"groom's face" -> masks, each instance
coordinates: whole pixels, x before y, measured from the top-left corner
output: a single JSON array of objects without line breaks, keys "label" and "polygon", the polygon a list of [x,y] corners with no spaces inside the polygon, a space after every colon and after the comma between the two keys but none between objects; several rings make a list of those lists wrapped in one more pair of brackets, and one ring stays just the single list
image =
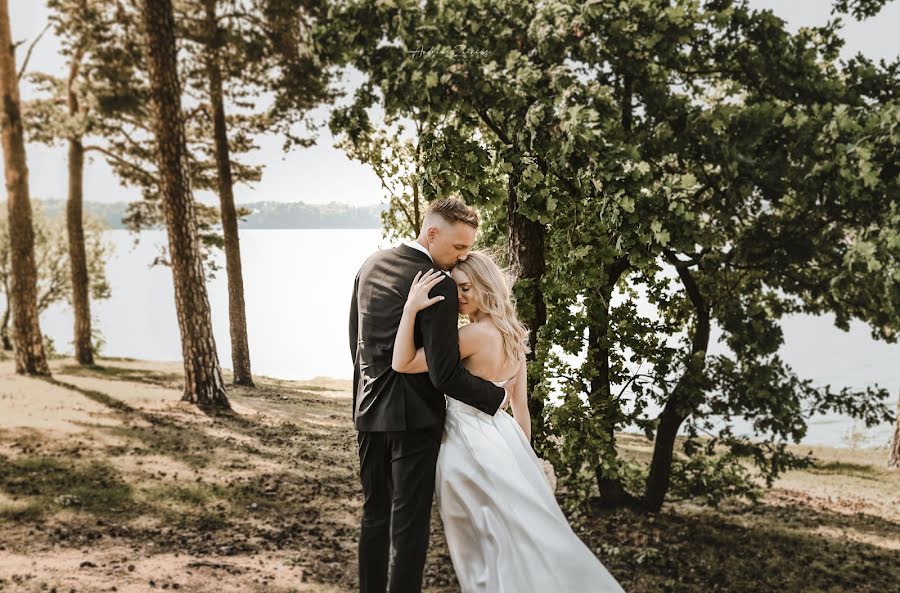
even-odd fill
[{"label": "groom's face", "polygon": [[475,241],[477,234],[477,230],[468,224],[460,222],[454,223],[443,222],[445,223],[433,226],[428,229],[427,235],[429,244],[428,249],[436,265],[444,270],[449,270],[460,261],[465,261]]}]

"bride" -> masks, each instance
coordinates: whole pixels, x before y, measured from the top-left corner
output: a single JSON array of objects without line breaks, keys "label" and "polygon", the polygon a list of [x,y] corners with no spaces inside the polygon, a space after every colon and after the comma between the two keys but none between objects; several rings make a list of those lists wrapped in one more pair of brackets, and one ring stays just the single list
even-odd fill
[{"label": "bride", "polygon": [[[491,257],[475,250],[453,268],[451,276],[457,285],[459,313],[468,317],[469,323],[459,330],[459,351],[465,367],[473,374],[507,387],[514,418],[502,410],[491,416],[457,400],[448,397],[444,433],[437,462],[436,499],[443,524],[451,559],[463,593],[624,592],[619,584],[570,527],[555,498],[538,459],[530,445],[531,425],[527,402],[526,362],[527,330],[517,318],[509,283]],[[427,372],[423,348],[415,349],[413,334],[416,314],[444,297],[429,298],[428,292],[445,277],[443,272],[431,271],[414,279],[395,340],[392,367],[403,374]]]}]

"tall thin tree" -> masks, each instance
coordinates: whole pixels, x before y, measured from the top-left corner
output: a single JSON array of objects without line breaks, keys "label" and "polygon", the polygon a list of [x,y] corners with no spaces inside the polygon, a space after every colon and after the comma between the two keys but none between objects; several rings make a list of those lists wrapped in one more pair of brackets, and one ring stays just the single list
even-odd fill
[{"label": "tall thin tree", "polygon": [[[89,284],[83,225],[83,194],[84,148],[80,131],[68,137],[68,192],[66,214],[69,248],[70,270],[72,286],[72,301],[74,316],[74,344],[75,356],[80,365],[94,365],[91,331]],[[67,104],[69,116],[76,118],[81,108],[77,88],[83,48],[79,46],[71,59],[67,87]]]},{"label": "tall thin tree", "polygon": [[216,14],[217,0],[204,0],[206,32],[206,65],[209,88],[209,98],[212,110],[215,153],[218,189],[225,249],[229,302],[229,314],[233,376],[234,384],[253,386],[249,350],[237,217],[234,201],[233,184],[223,96],[222,72],[220,62],[220,48],[223,42],[222,30],[219,26]]},{"label": "tall thin tree", "polygon": [[197,231],[196,208],[192,197],[187,162],[186,136],[181,108],[181,87],[178,79],[174,20],[171,0],[142,0],[141,9],[145,32],[145,47],[153,107],[153,115],[163,208],[168,232],[168,239],[185,371],[184,400],[209,408],[229,408],[216,350]]},{"label": "tall thin tree", "polygon": [[104,85],[97,80],[98,63],[102,63],[104,72],[116,71],[109,60],[103,62],[96,54],[101,31],[108,34],[103,19],[108,17],[114,7],[87,0],[47,0],[49,15],[48,28],[52,27],[61,46],[60,54],[68,59],[68,73],[64,78],[40,71],[30,72],[26,78],[37,91],[23,106],[28,141],[54,146],[64,143],[67,148],[68,193],[65,211],[69,282],[65,285],[71,287],[69,297],[73,310],[74,357],[82,365],[94,364],[94,350],[91,314],[91,299],[95,293],[90,247],[87,243],[83,210],[85,154],[99,151],[111,159],[124,159],[120,153],[89,143],[91,139],[99,140],[98,132],[104,129],[101,105],[115,104],[101,95],[112,85]]},{"label": "tall thin tree", "polygon": [[2,112],[0,116],[8,206],[12,279],[9,293],[13,314],[16,372],[20,374],[50,375],[39,324],[36,289],[36,269],[34,257],[34,235],[28,183],[28,175],[16,64],[7,0],[0,0],[0,93],[2,97]]}]

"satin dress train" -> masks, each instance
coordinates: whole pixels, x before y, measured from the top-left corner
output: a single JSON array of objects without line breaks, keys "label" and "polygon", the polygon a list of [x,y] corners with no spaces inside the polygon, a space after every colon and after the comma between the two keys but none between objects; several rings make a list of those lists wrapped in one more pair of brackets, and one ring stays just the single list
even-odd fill
[{"label": "satin dress train", "polygon": [[558,504],[544,474],[539,461],[523,431],[510,414],[503,411],[491,416],[455,399],[447,398],[447,413],[443,438],[436,467],[436,499],[453,565],[463,593],[624,593],[622,587],[573,531]]}]

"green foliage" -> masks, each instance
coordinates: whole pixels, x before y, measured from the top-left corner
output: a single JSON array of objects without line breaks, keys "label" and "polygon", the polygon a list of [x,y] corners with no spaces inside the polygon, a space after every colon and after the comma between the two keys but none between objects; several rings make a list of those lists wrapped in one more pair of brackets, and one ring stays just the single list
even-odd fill
[{"label": "green foliage", "polygon": [[890,0],[835,0],[833,7],[833,12],[840,13],[849,13],[855,18],[860,20],[877,15],[881,10]]},{"label": "green foliage", "polygon": [[[165,223],[160,203],[150,99],[143,44],[143,28],[136,5],[115,0],[49,0],[51,22],[69,61],[70,75],[67,80],[36,72],[28,77],[40,94],[23,109],[30,139],[54,145],[70,137],[84,140],[86,154],[102,154],[123,184],[140,188],[143,200],[131,204],[124,222],[133,232]],[[263,165],[248,163],[244,156],[258,148],[254,138],[265,132],[277,132],[285,138],[285,146],[309,146],[314,141],[309,110],[334,95],[328,88],[330,73],[323,68],[307,34],[294,26],[299,22],[308,23],[322,8],[313,3],[284,0],[218,0],[217,26],[226,104],[226,116],[233,182],[249,184],[261,179]],[[212,191],[218,190],[206,50],[213,42],[205,30],[203,2],[175,2],[179,56],[179,75],[185,93],[182,101],[191,188]],[[215,251],[222,246],[219,211],[197,203],[197,215],[204,262],[209,276],[216,272]],[[77,99],[80,108],[73,114],[66,108],[69,90]],[[169,260],[164,249],[156,263],[164,264]],[[273,101],[259,102],[259,96],[271,97]]]},{"label": "green foliage", "polygon": [[[94,355],[95,359],[101,356],[103,349],[106,344],[106,341],[98,325],[92,322],[91,329],[91,344],[92,354]],[[74,341],[70,343],[74,346]]]},{"label": "green foliage", "polygon": [[55,341],[49,336],[45,335],[42,337],[43,345],[44,349],[47,357],[51,359],[59,357],[59,353],[55,345]]},{"label": "green foliage", "polygon": [[[716,502],[726,495],[753,497],[752,478],[767,480],[802,462],[785,453],[784,443],[803,439],[810,415],[830,411],[848,414],[869,424],[891,420],[883,387],[832,390],[797,376],[777,354],[783,343],[780,318],[793,313],[834,314],[840,328],[857,318],[869,324],[876,338],[894,341],[900,324],[898,120],[898,65],[871,63],[861,56],[839,63],[839,20],[791,34],[772,12],[751,10],[744,0],[652,2],[645,0],[530,3],[478,0],[426,4],[345,1],[336,3],[321,42],[344,63],[365,73],[364,89],[339,111],[335,130],[345,134],[341,145],[376,167],[395,157],[371,150],[396,121],[428,121],[418,132],[417,180],[427,200],[453,191],[484,210],[490,241],[502,240],[508,187],[515,187],[521,214],[544,225],[547,272],[540,282],[548,312],[536,364],[543,380],[531,396],[547,398],[545,434],[536,434],[537,447],[555,462],[566,487],[587,495],[586,479],[593,474],[622,482],[647,501],[666,494],[650,482],[641,494],[632,467],[618,456],[615,433],[635,426],[653,440],[660,459],[650,473],[672,471],[672,491]],[[665,449],[676,433],[659,434],[663,416],[688,435],[686,450],[669,459]],[[732,434],[735,420],[753,423],[753,439]],[[698,445],[700,434],[715,437],[723,452]],[[725,353],[709,355],[716,337]],[[384,123],[370,120],[381,109]]]},{"label": "green foliage", "polygon": [[670,490],[670,500],[695,500],[715,507],[728,498],[742,498],[757,502],[761,491],[749,478],[749,474],[737,459],[726,455],[718,458],[699,456],[689,458],[675,457],[672,464],[673,473],[679,477]]},{"label": "green foliage", "polygon": [[[68,238],[65,219],[61,213],[53,217],[48,217],[38,201],[34,201],[32,224],[35,235],[34,253],[37,264],[37,303],[39,312],[43,312],[51,305],[58,302],[71,303],[72,292],[68,250]],[[106,263],[112,252],[114,246],[103,238],[104,224],[98,219],[89,215],[84,217],[83,225],[90,294],[93,300],[109,299],[111,291],[106,275]],[[10,242],[7,217],[0,217],[0,292],[7,294],[10,281],[9,256]],[[5,207],[5,201],[0,206]]]},{"label": "green foliage", "polygon": [[386,236],[409,239],[417,237],[420,231],[426,205],[422,195],[422,182],[420,170],[422,166],[422,137],[428,122],[421,119],[415,122],[414,133],[411,138],[402,124],[391,126],[388,121],[383,128],[371,129],[366,115],[357,111],[359,106],[355,104],[348,108],[337,108],[330,119],[331,130],[338,138],[335,146],[346,151],[348,157],[369,165],[378,177],[387,199],[387,207],[381,210],[382,225]]}]

